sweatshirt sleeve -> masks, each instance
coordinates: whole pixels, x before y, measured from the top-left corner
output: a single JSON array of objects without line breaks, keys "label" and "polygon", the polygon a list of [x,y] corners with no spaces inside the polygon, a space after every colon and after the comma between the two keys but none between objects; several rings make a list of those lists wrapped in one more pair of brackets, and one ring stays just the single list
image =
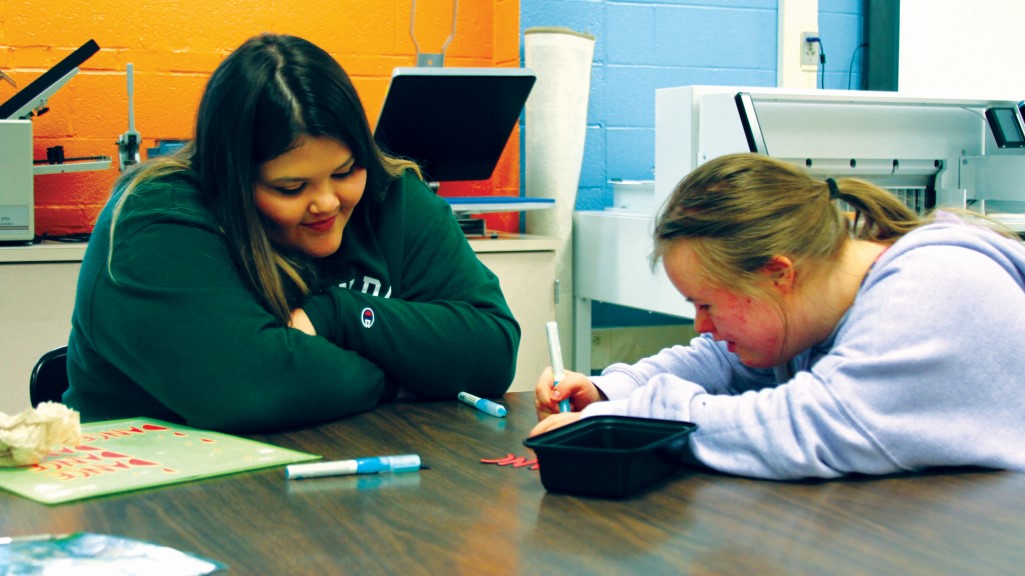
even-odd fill
[{"label": "sweatshirt sleeve", "polygon": [[625,398],[586,407],[585,416],[607,413],[688,420],[699,426],[689,439],[693,456],[705,465],[724,472],[766,478],[836,477],[847,473],[884,474],[936,466],[982,466],[1025,470],[1025,442],[1019,432],[1025,424],[1025,400],[1007,375],[1021,373],[1025,366],[1015,346],[1021,341],[1025,315],[1025,295],[1018,280],[999,267],[993,260],[962,249],[923,248],[907,253],[872,276],[837,329],[829,352],[782,385],[734,394],[713,394],[694,383],[672,374],[655,375]]},{"label": "sweatshirt sleeve", "polygon": [[280,429],[335,419],[376,406],[386,383],[383,371],[368,359],[324,340],[281,325],[258,301],[242,282],[222,236],[211,226],[165,218],[138,226],[129,218],[115,229],[116,247],[109,270],[105,258],[105,239],[97,239],[94,257],[103,260],[82,268],[92,289],[76,303],[76,320],[86,340],[128,381],[136,383],[137,387],[104,390],[110,399],[91,402],[98,409],[108,403],[121,402],[130,395],[141,405],[158,402],[192,426],[238,433]]},{"label": "sweatshirt sleeve", "polygon": [[616,363],[609,366],[598,376],[592,378],[592,382],[610,399],[624,398],[634,390],[643,386],[659,374],[671,374],[700,384],[703,389],[710,393],[732,394],[775,384],[771,371],[751,369],[740,364],[735,356],[727,351],[724,344],[715,342],[707,333],[692,339],[688,347],[680,345],[664,349],[657,354],[641,360],[635,364]]},{"label": "sweatshirt sleeve", "polygon": [[505,300],[497,277],[478,260],[445,201],[428,191],[407,187],[401,213],[394,221],[381,223],[384,230],[401,228],[403,241],[384,250],[394,285],[400,288],[387,298],[335,286],[309,299],[303,306],[320,335],[380,367],[390,379],[420,398],[454,399],[461,390],[488,397],[505,394],[514,377],[520,330]]},{"label": "sweatshirt sleeve", "polygon": [[[606,394],[611,400],[590,404],[582,411],[582,416],[618,415],[694,422],[699,427],[690,437],[690,457],[707,466],[721,471],[750,476],[780,479],[807,477],[834,477],[858,467],[863,472],[881,473],[894,471],[894,465],[848,417],[829,393],[827,385],[814,374],[802,372],[792,381],[777,387],[770,386],[738,393],[729,391],[713,393],[697,382],[710,382],[713,387],[721,387],[723,378],[713,376],[714,372],[686,371],[695,381],[681,376],[678,372],[649,372],[643,385],[636,385],[626,396],[619,387],[615,395]],[[699,337],[694,344],[703,345]]]}]

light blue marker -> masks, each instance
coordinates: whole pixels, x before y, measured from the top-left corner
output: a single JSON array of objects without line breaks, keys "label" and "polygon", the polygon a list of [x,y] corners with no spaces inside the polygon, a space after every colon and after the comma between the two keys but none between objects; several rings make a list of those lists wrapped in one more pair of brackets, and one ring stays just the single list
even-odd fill
[{"label": "light blue marker", "polygon": [[397,455],[361,458],[339,461],[332,461],[290,465],[286,467],[286,479],[299,479],[359,474],[392,473],[414,471],[423,468],[420,456],[416,454]]},{"label": "light blue marker", "polygon": [[[546,324],[546,328],[549,346],[553,376],[553,390],[565,376],[561,347],[558,331],[557,322],[551,321]],[[559,408],[560,412],[571,412],[571,406],[568,398],[559,402]]]},{"label": "light blue marker", "polygon": [[458,399],[463,402],[476,408],[481,411],[496,417],[504,417],[507,413],[507,409],[503,406],[495,402],[481,398],[467,392],[459,392]]}]

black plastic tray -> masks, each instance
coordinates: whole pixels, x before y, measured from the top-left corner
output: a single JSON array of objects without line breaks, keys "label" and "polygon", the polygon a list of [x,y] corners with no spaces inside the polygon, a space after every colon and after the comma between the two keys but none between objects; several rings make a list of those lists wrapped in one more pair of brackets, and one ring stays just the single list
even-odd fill
[{"label": "black plastic tray", "polygon": [[687,436],[698,427],[689,422],[650,419],[620,416],[603,416],[588,418],[525,440],[524,444],[536,452],[542,484],[550,492],[556,492],[615,498],[622,498],[674,474],[680,467],[679,455],[685,444]]}]

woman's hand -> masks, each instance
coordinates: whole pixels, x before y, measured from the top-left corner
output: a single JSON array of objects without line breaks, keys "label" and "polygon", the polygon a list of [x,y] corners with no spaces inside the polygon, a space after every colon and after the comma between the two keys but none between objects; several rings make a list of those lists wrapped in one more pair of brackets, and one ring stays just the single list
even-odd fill
[{"label": "woman's hand", "polygon": [[299,330],[309,335],[314,336],[316,335],[316,331],[309,318],[302,308],[297,308],[292,311],[291,321],[290,319],[289,327]]},{"label": "woman's hand", "polygon": [[530,432],[529,437],[533,437],[540,434],[572,423],[579,420],[583,417],[580,412],[568,412],[564,413],[553,414],[541,420]]},{"label": "woman's hand", "polygon": [[601,393],[587,377],[581,373],[566,371],[563,378],[555,388],[551,367],[545,369],[538,381],[535,391],[535,406],[539,420],[543,420],[551,416],[559,413],[559,402],[568,398],[573,412],[578,412],[591,403],[605,399]]}]

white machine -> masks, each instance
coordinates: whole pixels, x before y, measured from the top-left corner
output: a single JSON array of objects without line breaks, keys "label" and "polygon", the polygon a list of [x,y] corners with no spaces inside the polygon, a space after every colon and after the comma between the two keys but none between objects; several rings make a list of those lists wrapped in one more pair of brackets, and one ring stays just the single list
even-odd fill
[{"label": "white machine", "polygon": [[31,118],[45,112],[48,99],[77,73],[79,65],[100,50],[95,41],[90,40],[0,105],[0,242],[32,242],[35,236],[34,211],[34,175],[52,174],[66,172],[105,169],[110,165],[110,157],[63,158],[63,147],[54,147],[53,153],[48,149],[48,161],[36,166],[33,157],[33,142]]},{"label": "white machine", "polygon": [[[1025,129],[1019,101],[923,98],[895,93],[708,86],[688,86],[656,90],[655,151],[655,185],[645,210],[608,209],[600,212],[578,212],[574,214],[576,341],[590,342],[590,302],[594,300],[692,319],[695,310],[673,288],[660,267],[649,267],[655,213],[679,181],[701,163],[721,155],[738,152],[758,152],[803,166],[816,177],[858,177],[892,190],[917,212],[945,206],[981,211],[1021,231],[1025,225],[1025,167]],[[590,366],[589,350],[578,350],[575,367]]]},{"label": "white machine", "polygon": [[34,236],[34,202],[32,144],[32,129],[31,122],[27,120],[0,120],[0,180],[0,241],[31,241]]},{"label": "white machine", "polygon": [[1025,202],[1025,183],[987,177],[990,170],[1016,169],[1025,177],[1025,133],[1018,102],[999,100],[967,100],[923,98],[886,92],[865,92],[695,86],[657,90],[656,95],[656,200],[665,199],[679,180],[704,161],[729,153],[747,151],[757,152],[798,164],[817,177],[857,177],[872,181],[905,197],[913,208],[924,211],[935,206],[981,207],[986,200]]}]

